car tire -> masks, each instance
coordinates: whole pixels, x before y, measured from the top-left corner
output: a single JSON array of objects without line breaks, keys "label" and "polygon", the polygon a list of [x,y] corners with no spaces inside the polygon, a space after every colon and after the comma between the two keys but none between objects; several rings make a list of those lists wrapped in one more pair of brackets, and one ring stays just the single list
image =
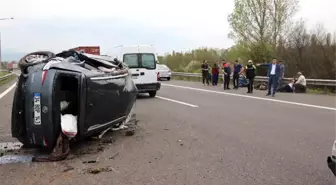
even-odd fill
[{"label": "car tire", "polygon": [[156,91],[151,91],[149,92],[148,92],[150,97],[152,97],[152,98],[156,96]]},{"label": "car tire", "polygon": [[170,81],[170,77],[167,77],[167,80]]},{"label": "car tire", "polygon": [[[28,54],[21,58],[19,62],[19,66],[21,73],[26,74],[27,72],[27,68],[34,65],[41,63],[45,63],[46,62],[51,58],[56,56],[53,52],[47,51],[36,51],[38,52],[33,52]],[[26,58],[31,55],[43,55],[47,57],[45,58],[47,59],[43,60],[36,62],[32,62],[34,63],[27,62]]]}]

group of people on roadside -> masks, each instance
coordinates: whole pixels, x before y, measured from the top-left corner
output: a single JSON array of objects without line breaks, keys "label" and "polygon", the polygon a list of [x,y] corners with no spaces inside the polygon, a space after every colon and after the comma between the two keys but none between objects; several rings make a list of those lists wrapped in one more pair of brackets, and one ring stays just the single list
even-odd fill
[{"label": "group of people on roadside", "polygon": [[234,89],[238,89],[239,87],[239,82],[241,74],[244,73],[244,77],[246,78],[248,91],[247,93],[252,93],[253,91],[253,86],[254,78],[256,75],[256,68],[252,61],[253,60],[249,60],[247,65],[243,67],[243,65],[239,63],[238,59],[234,63],[232,67],[230,63],[225,61],[226,60],[222,60],[222,64],[221,66],[219,61],[215,62],[211,70],[211,75],[209,72],[210,67],[209,67],[208,63],[205,59],[201,67],[202,73],[202,82],[205,86],[205,84],[210,85],[209,81],[211,81],[213,86],[217,86],[219,77],[220,71],[223,71],[223,86],[224,90],[230,90],[230,85],[231,77],[232,75],[232,78]]},{"label": "group of people on roadside", "polygon": [[247,93],[253,93],[254,85],[254,79],[256,75],[256,66],[265,66],[268,68],[267,73],[268,78],[267,89],[268,91],[266,95],[269,96],[275,96],[275,92],[297,92],[302,93],[306,92],[306,80],[300,71],[297,73],[298,77],[296,81],[294,77],[287,85],[283,85],[283,80],[285,71],[285,67],[282,63],[275,58],[274,57],[271,63],[259,64],[254,65],[253,61],[249,60],[246,66],[242,66],[237,59],[232,66],[229,62],[222,60],[221,65],[219,61],[214,63],[210,75],[209,70],[210,68],[207,61],[204,60],[201,67],[202,73],[202,80],[203,84],[210,85],[210,80],[213,86],[217,86],[219,77],[220,71],[223,71],[223,86],[224,90],[230,90],[230,81],[231,75],[233,78],[233,83],[234,89],[238,89],[241,75],[247,82],[246,86],[248,90]]}]

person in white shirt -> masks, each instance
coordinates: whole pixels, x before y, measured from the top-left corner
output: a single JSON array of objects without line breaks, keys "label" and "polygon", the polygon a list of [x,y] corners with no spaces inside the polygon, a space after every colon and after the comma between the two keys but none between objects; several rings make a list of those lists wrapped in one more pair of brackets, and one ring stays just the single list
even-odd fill
[{"label": "person in white shirt", "polygon": [[305,93],[306,91],[306,80],[304,76],[301,72],[299,72],[297,73],[298,77],[298,78],[294,85],[295,92],[298,93]]}]

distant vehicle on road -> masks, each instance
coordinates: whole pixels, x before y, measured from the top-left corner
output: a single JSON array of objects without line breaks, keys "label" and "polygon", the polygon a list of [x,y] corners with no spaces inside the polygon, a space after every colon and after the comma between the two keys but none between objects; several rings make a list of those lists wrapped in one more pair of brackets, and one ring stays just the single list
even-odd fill
[{"label": "distant vehicle on road", "polygon": [[80,46],[78,47],[70,49],[73,50],[80,52],[87,53],[87,54],[100,55],[100,47],[98,46]]},{"label": "distant vehicle on road", "polygon": [[[27,147],[38,148],[44,148],[50,151],[55,148],[60,146],[66,148],[64,142],[69,138],[65,137],[69,135],[79,140],[89,136],[96,136],[108,129],[119,125],[129,118],[130,112],[134,107],[136,99],[137,91],[130,74],[128,67],[121,62],[110,58],[71,51],[65,51],[55,55],[53,52],[33,52],[23,57],[19,62],[21,71],[14,97],[12,109],[12,136],[16,138]],[[77,132],[68,132],[63,129],[63,116],[67,116],[72,122],[65,126],[77,125],[72,128]]]},{"label": "distant vehicle on road", "polygon": [[166,65],[162,64],[157,64],[157,71],[159,76],[159,80],[165,79],[169,81],[171,78],[171,70]]},{"label": "distant vehicle on road", "polygon": [[18,69],[18,64],[15,62],[9,62],[7,65],[7,67],[8,71],[12,71],[16,69]]},{"label": "distant vehicle on road", "polygon": [[158,90],[160,89],[161,85],[158,81],[159,76],[156,70],[156,66],[158,60],[155,47],[151,45],[131,45],[129,46],[119,46],[110,51],[107,55],[114,57],[128,65],[132,74],[132,78],[137,88],[139,93],[149,93],[149,97],[155,97]]}]

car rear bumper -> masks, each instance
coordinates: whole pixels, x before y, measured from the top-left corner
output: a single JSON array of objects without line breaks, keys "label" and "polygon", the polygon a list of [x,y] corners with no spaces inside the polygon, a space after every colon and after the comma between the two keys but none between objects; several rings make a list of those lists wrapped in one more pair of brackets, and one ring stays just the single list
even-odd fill
[{"label": "car rear bumper", "polygon": [[329,156],[327,159],[327,163],[329,168],[332,172],[334,175],[335,177],[336,175],[336,156]]},{"label": "car rear bumper", "polygon": [[158,83],[142,84],[136,84],[136,86],[138,90],[138,92],[141,92],[139,93],[143,92],[156,91],[160,89],[161,85],[161,83],[157,82]]},{"label": "car rear bumper", "polygon": [[170,78],[171,76],[171,74],[163,73],[164,74],[160,73],[159,76],[161,78]]}]

